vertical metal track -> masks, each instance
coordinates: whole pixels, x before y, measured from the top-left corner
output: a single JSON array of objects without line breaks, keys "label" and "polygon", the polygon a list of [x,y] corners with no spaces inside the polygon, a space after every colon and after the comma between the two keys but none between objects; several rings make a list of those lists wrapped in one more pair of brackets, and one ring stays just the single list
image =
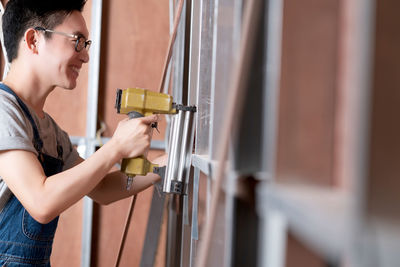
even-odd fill
[{"label": "vertical metal track", "polygon": [[270,211],[266,216],[266,228],[264,232],[262,232],[263,237],[266,242],[266,249],[267,253],[263,253],[266,255],[258,264],[259,266],[274,267],[284,267],[285,265],[286,248],[287,232],[287,222],[282,214],[278,211]]},{"label": "vertical metal track", "polygon": [[[90,53],[89,74],[87,104],[87,116],[86,133],[87,141],[85,155],[85,159],[95,152],[95,147],[98,105],[99,74],[100,70],[100,54],[102,15],[102,9],[103,5],[102,0],[93,0],[92,4],[91,25],[91,37],[94,41],[91,48]],[[85,196],[84,201],[82,240],[81,267],[90,267],[91,263],[91,250],[93,215],[93,201]]]},{"label": "vertical metal track", "polygon": [[10,65],[8,61],[7,54],[4,44],[4,37],[2,29],[2,17],[4,13],[5,10],[3,5],[0,1],[0,11],[1,15],[0,24],[0,35],[1,45],[3,53],[4,59],[4,70],[2,78],[3,81],[8,72],[10,67]]},{"label": "vertical metal track", "polygon": [[160,82],[159,89],[160,94],[165,88],[166,83],[165,83],[167,76],[168,72],[168,68],[170,64],[170,61],[172,57],[173,48],[175,43],[175,41],[178,31],[178,27],[180,20],[182,12],[182,10],[185,4],[185,0],[180,0],[180,1],[177,8],[176,13],[174,20],[174,27],[170,37],[168,45],[167,54],[164,61],[164,65],[162,75]]},{"label": "vertical metal track", "polygon": [[163,222],[164,204],[166,198],[165,194],[163,194],[157,191],[157,188],[153,188],[153,193],[151,205],[149,213],[149,217],[146,232],[146,238],[143,247],[141,260],[140,267],[154,266],[156,258],[159,241],[160,238],[161,226]]},{"label": "vertical metal track", "polygon": [[[174,25],[174,0],[169,0],[169,31],[170,37],[172,33],[173,35]],[[169,61],[168,66],[167,72],[164,85],[163,92],[164,93],[168,94],[170,84],[172,67],[172,61]],[[168,116],[166,116],[167,118],[167,123],[169,123]],[[167,138],[167,136],[165,140],[169,140]],[[168,132],[168,129],[165,131]]]},{"label": "vertical metal track", "polygon": [[[213,27],[212,60],[211,80],[210,103],[210,113],[212,120],[214,120],[215,104],[215,92],[216,88],[217,57],[218,45],[217,47],[218,33],[218,27],[219,1],[221,0],[215,0],[214,5],[214,9],[213,19],[214,23]],[[213,128],[214,123],[210,123],[209,135],[208,154],[209,158],[213,160],[213,140],[214,126]],[[207,190],[207,200],[212,192],[210,190]],[[207,202],[207,212],[209,206]],[[207,184],[211,183],[208,179]],[[208,177],[211,178],[211,175]]]},{"label": "vertical metal track", "polygon": [[192,214],[191,238],[190,255],[190,267],[194,267],[195,259],[197,248],[197,243],[199,239],[198,221],[198,217],[199,189],[200,169],[196,168],[195,167],[194,172],[193,185]]},{"label": "vertical metal track", "polygon": [[[217,59],[217,52],[218,28],[219,0],[215,0],[214,5],[214,10],[213,19],[214,23],[213,27],[212,60],[211,80],[210,103],[210,114],[213,121],[210,125],[209,131],[208,156],[210,160],[213,160],[213,153],[214,149],[213,146],[214,120],[215,107],[216,103],[215,102],[216,79],[217,63],[216,65]],[[206,194],[206,217],[208,217],[210,212],[211,200],[212,188],[211,190],[212,178],[214,174],[210,172],[207,178],[207,182],[206,187],[207,187]]]},{"label": "vertical metal track", "polygon": [[183,206],[183,196],[175,194],[171,194],[169,198],[168,209],[168,225],[167,248],[167,258],[166,267],[177,267],[181,266],[181,253],[182,231],[182,226],[183,218],[182,214]]},{"label": "vertical metal track", "polygon": [[[265,65],[264,98],[265,104],[263,114],[267,114],[264,119],[263,150],[262,154],[263,156],[263,178],[264,182],[259,185],[258,192],[263,187],[268,187],[268,181],[275,177],[276,143],[279,95],[281,64],[282,30],[283,16],[283,0],[269,0],[266,6],[265,14],[267,14],[267,18],[265,22],[267,49],[265,61]],[[287,232],[285,219],[280,215],[278,211],[272,211],[266,214],[262,208],[263,198],[258,194],[257,202],[261,220],[260,226],[261,238],[260,236],[258,259],[258,266],[279,267],[284,267],[286,246],[286,236]]]},{"label": "vertical metal track", "polygon": [[[201,55],[202,35],[202,31],[203,27],[202,23],[203,15],[203,5],[205,5],[204,1],[193,1],[191,9],[190,38],[190,52],[189,65],[190,67],[188,85],[188,105],[198,105],[199,100]],[[184,266],[194,267],[194,259],[196,254],[198,237],[198,199],[200,170],[194,167],[193,176],[188,179],[193,179],[187,184],[193,186],[193,188],[189,194],[185,197],[187,205],[184,212],[185,224],[190,230],[184,238],[184,246],[190,246],[186,251],[188,255],[183,257],[184,261]],[[189,208],[190,202],[192,202]]]},{"label": "vertical metal track", "polygon": [[267,51],[265,60],[266,64],[265,69],[266,71],[264,89],[265,94],[264,99],[265,102],[263,114],[266,114],[264,121],[264,127],[263,146],[264,150],[262,154],[264,158],[261,160],[264,162],[265,170],[261,170],[267,174],[267,179],[273,177],[275,172],[276,141],[277,131],[277,124],[279,105],[279,94],[281,70],[281,56],[283,13],[283,0],[269,0],[266,6],[266,11],[267,17],[266,21]]},{"label": "vertical metal track", "polygon": [[[176,40],[173,49],[173,71],[172,76],[173,74],[173,79],[172,94],[176,103],[182,103],[183,79],[184,54],[185,28],[186,15],[187,5],[187,1],[185,1],[183,6],[179,24],[178,24]],[[174,15],[177,16],[177,14]]]},{"label": "vertical metal track", "polygon": [[[187,49],[190,49],[187,44],[190,34],[190,25],[191,15],[190,11],[191,7],[191,0],[185,2],[183,7],[180,24],[178,28],[178,31],[174,54],[175,54],[174,71],[174,82],[173,95],[177,103],[187,103],[187,94],[184,94],[183,90],[187,90],[188,75],[189,61]],[[168,217],[167,244],[167,253],[166,266],[169,267],[181,266],[183,234],[183,206],[184,200],[183,195],[178,195],[174,194],[169,197],[168,210],[169,208]]]},{"label": "vertical metal track", "polygon": [[353,148],[355,166],[353,166],[355,179],[353,191],[355,194],[355,200],[353,204],[352,211],[353,216],[351,233],[353,233],[352,240],[353,241],[351,254],[350,265],[356,267],[367,266],[372,263],[371,255],[363,251],[364,244],[368,246],[362,238],[365,237],[368,196],[368,184],[367,186],[369,167],[370,153],[369,149],[370,138],[371,102],[373,82],[373,76],[375,25],[376,0],[358,0],[350,2],[354,5],[352,9],[358,11],[354,15],[355,19],[354,31],[357,35],[354,43],[348,48],[354,62],[351,68],[354,77],[352,83],[353,87],[357,92],[358,104],[355,109],[356,119],[353,126],[357,131],[354,136],[358,136]]}]

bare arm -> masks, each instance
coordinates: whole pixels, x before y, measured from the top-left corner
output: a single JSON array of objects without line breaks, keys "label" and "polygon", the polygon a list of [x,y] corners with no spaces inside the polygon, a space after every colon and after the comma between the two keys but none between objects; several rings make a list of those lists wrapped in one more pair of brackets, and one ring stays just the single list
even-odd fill
[{"label": "bare arm", "polygon": [[149,125],[158,119],[154,116],[132,120],[123,120],[119,125],[113,137],[109,142],[97,151],[88,159],[74,167],[68,170],[49,177],[46,177],[40,164],[34,153],[21,150],[14,150],[2,151],[0,154],[0,175],[14,194],[33,217],[38,221],[42,223],[47,223],[94,189],[97,185],[107,174],[113,165],[122,158],[127,157],[135,157],[140,155],[149,147],[150,141],[150,129]]},{"label": "bare arm", "polygon": [[21,150],[13,150],[0,153],[0,174],[10,189],[22,204],[35,219],[42,223],[46,223],[50,221],[76,202],[89,192],[98,184],[108,171],[118,159],[118,154],[112,149],[111,144],[97,151],[93,156],[75,167],[47,178],[44,173],[40,163],[34,153]]},{"label": "bare arm", "polygon": [[[135,176],[133,179],[133,183],[129,192],[126,188],[127,180],[126,175],[119,171],[115,171],[108,174],[88,195],[90,197],[99,204],[106,205],[116,201],[130,196],[138,193],[146,189],[152,185],[161,180],[158,174],[150,173],[145,176]],[[166,154],[151,161],[154,163],[159,164],[159,166],[164,166],[166,162]]]},{"label": "bare arm", "polygon": [[118,171],[114,171],[116,172],[109,173],[102,181],[88,196],[98,203],[104,205],[106,205],[116,201],[130,196],[138,193],[146,189],[156,182],[160,180],[160,178],[157,174],[151,173],[145,176],[135,176],[131,187],[129,191],[126,188],[126,182],[127,180],[125,175]]}]

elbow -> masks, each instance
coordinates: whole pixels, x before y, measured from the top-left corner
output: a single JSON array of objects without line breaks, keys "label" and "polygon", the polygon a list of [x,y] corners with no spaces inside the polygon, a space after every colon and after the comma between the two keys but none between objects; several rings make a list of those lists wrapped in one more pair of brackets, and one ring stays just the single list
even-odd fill
[{"label": "elbow", "polygon": [[44,216],[42,217],[31,217],[36,220],[35,221],[41,224],[46,224],[50,223],[54,218],[55,220],[55,217]]},{"label": "elbow", "polygon": [[54,220],[58,215],[46,214],[35,214],[30,216],[37,222],[41,224],[47,224]]},{"label": "elbow", "polygon": [[108,194],[100,190],[93,190],[90,194],[86,195],[90,198],[95,202],[100,205],[102,206],[106,206],[114,202],[115,200]]},{"label": "elbow", "polygon": [[90,193],[92,194],[88,194],[87,196],[92,199],[95,203],[102,206],[106,206],[110,204],[111,203],[113,202],[111,201],[110,201],[104,196],[99,196],[98,194]]},{"label": "elbow", "polygon": [[47,224],[49,223],[56,218],[59,214],[46,207],[41,207],[43,208],[37,208],[29,210],[27,210],[27,211],[32,218],[37,222],[41,224]]}]

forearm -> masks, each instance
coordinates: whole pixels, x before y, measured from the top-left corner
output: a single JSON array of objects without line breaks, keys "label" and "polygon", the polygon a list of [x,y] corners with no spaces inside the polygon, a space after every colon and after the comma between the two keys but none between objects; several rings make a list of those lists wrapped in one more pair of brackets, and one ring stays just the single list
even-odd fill
[{"label": "forearm", "polygon": [[[125,119],[120,122],[111,140],[108,142],[88,159],[75,167],[65,172],[57,174],[64,179],[58,179],[57,175],[46,180],[46,186],[48,186],[50,192],[54,195],[53,199],[55,207],[60,208],[56,211],[58,214],[86,195],[93,191],[107,174],[112,167],[122,158],[136,157],[143,154],[148,148],[150,144],[150,125],[157,120],[157,116],[150,116],[131,120]],[[58,200],[57,196],[64,196]],[[61,180],[64,182],[57,182]]]},{"label": "forearm", "polygon": [[84,196],[94,189],[117,161],[119,160],[119,156],[115,151],[111,143],[105,145],[97,151],[89,158],[71,169],[49,177],[44,181],[42,191],[49,206],[47,209],[54,217],[78,201]]},{"label": "forearm", "polygon": [[134,176],[132,185],[129,190],[126,189],[127,183],[127,179],[126,175],[118,171],[114,171],[116,172],[109,173],[94,189],[88,196],[100,204],[106,205],[119,200],[141,192],[160,180],[159,174],[150,173],[145,176]]}]

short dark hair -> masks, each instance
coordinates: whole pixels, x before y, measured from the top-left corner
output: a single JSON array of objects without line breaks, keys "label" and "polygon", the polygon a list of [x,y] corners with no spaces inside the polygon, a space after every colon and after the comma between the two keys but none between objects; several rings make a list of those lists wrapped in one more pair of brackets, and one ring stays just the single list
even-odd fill
[{"label": "short dark hair", "polygon": [[74,11],[82,12],[86,0],[11,0],[7,3],[2,20],[2,26],[4,38],[4,43],[7,54],[7,57],[10,62],[17,57],[19,44],[27,29],[37,27],[42,27],[48,29],[53,29],[64,21],[67,16]]}]

